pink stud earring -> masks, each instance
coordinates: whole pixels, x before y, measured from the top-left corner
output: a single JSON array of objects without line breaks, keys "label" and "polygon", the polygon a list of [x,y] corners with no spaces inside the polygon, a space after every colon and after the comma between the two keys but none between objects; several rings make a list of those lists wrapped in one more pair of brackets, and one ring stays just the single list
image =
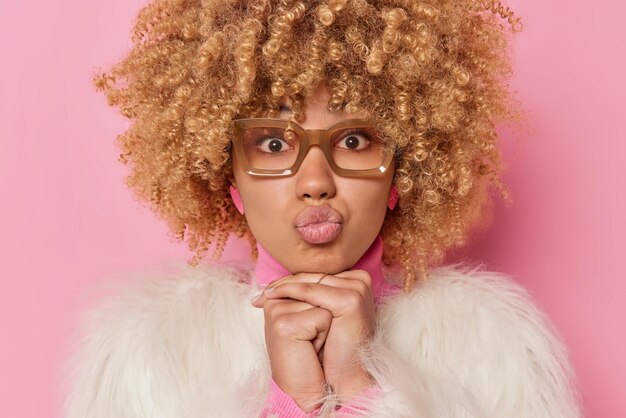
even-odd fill
[{"label": "pink stud earring", "polygon": [[390,190],[388,202],[388,208],[393,211],[396,206],[399,199],[399,194],[397,189],[395,185],[392,185]]},{"label": "pink stud earring", "polygon": [[237,188],[236,188],[231,185],[229,189],[231,197],[235,206],[239,212],[239,213],[243,215],[244,213],[244,209],[243,204],[241,200],[240,194]]}]

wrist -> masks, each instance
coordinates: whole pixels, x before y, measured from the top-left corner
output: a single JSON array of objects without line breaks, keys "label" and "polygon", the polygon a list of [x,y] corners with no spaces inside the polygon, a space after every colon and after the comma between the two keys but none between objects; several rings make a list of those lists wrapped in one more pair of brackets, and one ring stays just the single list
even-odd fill
[{"label": "wrist", "polygon": [[319,400],[323,397],[320,396],[316,397],[305,397],[299,398],[301,397],[294,398],[294,401],[301,410],[306,413],[309,413],[318,409],[319,409],[322,404],[323,403]]},{"label": "wrist", "polygon": [[[282,389],[272,377],[271,381],[267,407],[264,411],[263,418],[278,414],[278,416],[299,417],[308,417],[317,416],[316,412],[321,405],[318,398],[309,400],[307,399],[294,398],[291,394]],[[313,404],[317,401],[317,405]]]},{"label": "wrist", "polygon": [[352,398],[362,393],[376,384],[370,374],[363,370],[360,370],[359,372],[349,376],[343,376],[339,379],[335,380],[334,384],[331,384],[334,392],[338,397],[341,403],[345,403]]},{"label": "wrist", "polygon": [[324,390],[323,386],[318,389],[297,389],[289,387],[282,389],[280,384],[273,379],[272,380],[272,385],[277,388],[291,398],[298,408],[307,413],[319,408],[321,405],[324,394]]}]

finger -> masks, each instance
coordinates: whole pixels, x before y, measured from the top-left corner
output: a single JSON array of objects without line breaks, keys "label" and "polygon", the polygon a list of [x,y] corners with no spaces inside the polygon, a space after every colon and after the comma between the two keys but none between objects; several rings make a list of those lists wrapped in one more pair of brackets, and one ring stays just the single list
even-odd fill
[{"label": "finger", "polygon": [[[291,275],[285,276],[280,279],[275,280],[271,282],[260,291],[262,292],[254,296],[251,300],[251,304],[256,307],[263,307],[264,299],[262,300],[261,298],[264,293],[275,287],[281,283],[290,281],[292,282],[300,280],[307,280],[313,283],[313,279],[308,275],[300,273],[301,274]],[[318,275],[317,280],[325,274],[321,273],[323,274]],[[312,274],[312,276],[316,276],[316,274]]]},{"label": "finger", "polygon": [[[315,307],[307,303],[291,299],[267,299],[264,305],[265,317],[266,322],[272,323],[278,316],[301,312]],[[330,325],[325,330],[320,331],[312,341],[316,354],[323,346],[327,337]],[[332,318],[332,314],[327,311],[330,318]],[[323,308],[315,308],[319,310]]]},{"label": "finger", "polygon": [[[262,292],[251,299],[251,304],[256,307],[259,308],[265,308],[264,304],[265,304],[268,299],[266,298],[262,298],[263,294],[263,292]],[[297,300],[287,298],[284,298],[283,301],[286,302],[302,302]]]},{"label": "finger", "polygon": [[353,270],[347,270],[334,275],[334,276],[349,279],[357,280],[363,282],[368,288],[372,288],[372,279],[370,274],[366,270],[358,269]]},{"label": "finger", "polygon": [[253,298],[251,302],[254,307],[261,307],[264,301],[263,295],[274,290],[277,287],[286,283],[300,283],[323,284],[334,287],[353,290],[362,295],[365,300],[371,299],[371,279],[368,273],[362,270],[356,270],[352,271],[339,273],[344,277],[328,275],[323,275],[307,273],[299,273],[295,275],[288,276],[284,278],[271,283],[265,288],[263,292]]},{"label": "finger", "polygon": [[278,316],[287,314],[300,312],[315,307],[308,303],[296,300],[290,299],[266,299],[263,307],[265,314],[266,320],[271,320]]},{"label": "finger", "polygon": [[327,333],[332,321],[332,314],[327,310],[313,307],[300,312],[285,314],[277,317],[270,325],[272,335],[283,339],[287,338],[291,340],[312,341],[321,333]]},{"label": "finger", "polygon": [[[304,282],[313,283],[324,282],[324,284],[328,284],[328,278],[339,278],[355,280],[362,282],[367,288],[371,288],[372,283],[370,274],[364,270],[347,270],[336,274],[314,273],[299,273],[287,276],[269,283],[264,292],[281,284],[289,282]],[[343,287],[341,282],[333,279],[330,284],[336,287]]]},{"label": "finger", "polygon": [[364,295],[353,289],[343,288],[322,284],[297,282],[299,283],[284,283],[270,290],[263,293],[260,299],[264,303],[267,299],[290,298],[309,303],[314,306],[329,310],[335,318],[355,312],[368,303],[368,299]]},{"label": "finger", "polygon": [[[323,349],[325,343],[330,329],[330,325],[328,328],[321,331],[318,334],[312,341],[315,350],[318,355]],[[332,318],[332,313],[331,315],[329,311],[329,314]]]},{"label": "finger", "polygon": [[[338,288],[352,290],[358,292],[367,303],[372,302],[373,298],[371,288],[371,277],[368,272],[361,270],[351,270],[342,272],[335,276],[316,273],[300,273],[284,277],[269,284],[262,293],[253,298],[251,302],[254,307],[262,307],[264,303],[268,298],[264,297],[267,293],[271,292],[279,286],[289,283],[298,283],[321,284],[322,281],[326,285]],[[352,299],[348,302],[355,302]]]}]

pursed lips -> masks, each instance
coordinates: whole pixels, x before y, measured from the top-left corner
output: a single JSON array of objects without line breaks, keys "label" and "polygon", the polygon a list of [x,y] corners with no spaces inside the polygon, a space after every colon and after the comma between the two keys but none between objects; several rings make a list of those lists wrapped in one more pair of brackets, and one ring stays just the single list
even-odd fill
[{"label": "pursed lips", "polygon": [[296,219],[295,227],[301,238],[307,242],[313,244],[322,244],[330,242],[337,238],[342,229],[343,217],[339,212],[326,205],[319,206],[311,206],[303,210]]}]

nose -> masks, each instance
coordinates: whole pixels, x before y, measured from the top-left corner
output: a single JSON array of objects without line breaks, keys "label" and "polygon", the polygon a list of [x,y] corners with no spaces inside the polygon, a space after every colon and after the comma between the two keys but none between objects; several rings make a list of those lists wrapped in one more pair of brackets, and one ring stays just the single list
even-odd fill
[{"label": "nose", "polygon": [[296,174],[296,193],[299,199],[308,200],[324,200],[333,197],[336,193],[336,186],[332,170],[328,163],[322,150],[319,146],[312,146],[308,151],[299,169]]}]

